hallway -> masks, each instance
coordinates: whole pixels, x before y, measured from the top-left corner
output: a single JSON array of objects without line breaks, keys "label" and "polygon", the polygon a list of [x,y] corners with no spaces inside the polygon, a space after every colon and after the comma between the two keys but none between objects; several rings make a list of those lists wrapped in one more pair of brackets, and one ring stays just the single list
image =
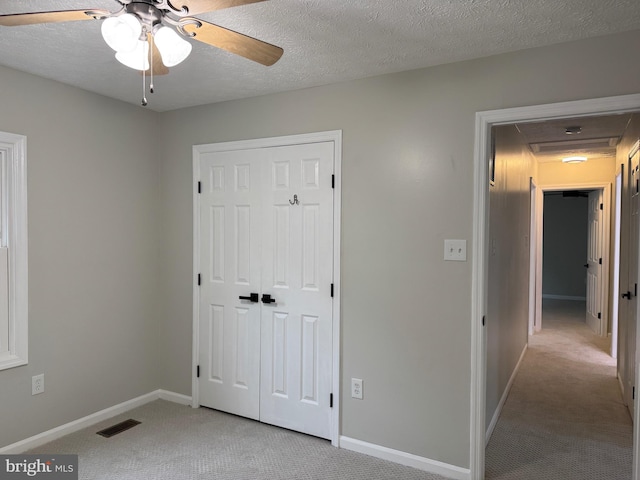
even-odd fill
[{"label": "hallway", "polygon": [[495,429],[486,449],[486,480],[544,480],[548,479],[577,480],[628,480],[631,476],[632,454],[632,425],[630,416],[623,402],[616,376],[616,361],[609,356],[609,339],[595,336],[585,323],[585,302],[545,300],[543,308],[543,330],[529,339],[529,346]]}]

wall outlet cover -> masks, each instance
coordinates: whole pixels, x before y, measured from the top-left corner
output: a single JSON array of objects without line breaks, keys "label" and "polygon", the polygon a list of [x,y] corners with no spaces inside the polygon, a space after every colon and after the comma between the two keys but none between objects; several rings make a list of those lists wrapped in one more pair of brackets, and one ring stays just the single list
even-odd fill
[{"label": "wall outlet cover", "polygon": [[36,395],[39,394],[44,393],[44,374],[40,374],[32,377],[32,395]]},{"label": "wall outlet cover", "polygon": [[352,378],[351,387],[351,394],[352,398],[359,399],[363,399],[363,381],[362,379]]}]

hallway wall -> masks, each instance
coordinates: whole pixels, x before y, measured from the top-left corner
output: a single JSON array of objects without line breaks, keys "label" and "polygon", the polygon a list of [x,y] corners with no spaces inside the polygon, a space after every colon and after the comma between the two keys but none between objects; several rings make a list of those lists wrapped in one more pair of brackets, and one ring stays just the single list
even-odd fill
[{"label": "hallway wall", "polygon": [[494,127],[495,143],[495,183],[490,187],[489,194],[490,211],[488,280],[489,284],[487,317],[486,428],[490,427],[505,391],[527,342],[529,278],[530,180],[534,172],[535,161],[523,137],[515,125]]},{"label": "hallway wall", "polygon": [[612,157],[607,158],[595,158],[583,163],[571,164],[559,162],[539,162],[537,179],[540,187],[559,186],[577,186],[585,184],[598,183],[612,183],[614,179],[616,167],[616,159]]}]

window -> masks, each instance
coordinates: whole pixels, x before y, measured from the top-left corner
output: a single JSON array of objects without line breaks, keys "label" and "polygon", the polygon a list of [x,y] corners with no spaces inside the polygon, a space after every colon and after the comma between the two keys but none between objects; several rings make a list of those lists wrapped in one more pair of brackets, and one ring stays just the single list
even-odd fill
[{"label": "window", "polygon": [[28,324],[27,217],[26,158],[26,137],[7,133],[0,132],[0,370],[26,364],[28,359]]}]

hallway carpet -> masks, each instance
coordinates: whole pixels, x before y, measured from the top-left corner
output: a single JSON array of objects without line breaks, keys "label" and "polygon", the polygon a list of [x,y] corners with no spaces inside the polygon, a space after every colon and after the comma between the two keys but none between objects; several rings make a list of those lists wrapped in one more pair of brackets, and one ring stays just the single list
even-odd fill
[{"label": "hallway carpet", "polygon": [[616,374],[616,361],[609,356],[608,339],[594,335],[584,321],[585,307],[583,302],[544,300],[542,331],[530,338],[529,347],[486,450],[486,480],[630,480],[632,465],[632,422],[621,395]]}]

